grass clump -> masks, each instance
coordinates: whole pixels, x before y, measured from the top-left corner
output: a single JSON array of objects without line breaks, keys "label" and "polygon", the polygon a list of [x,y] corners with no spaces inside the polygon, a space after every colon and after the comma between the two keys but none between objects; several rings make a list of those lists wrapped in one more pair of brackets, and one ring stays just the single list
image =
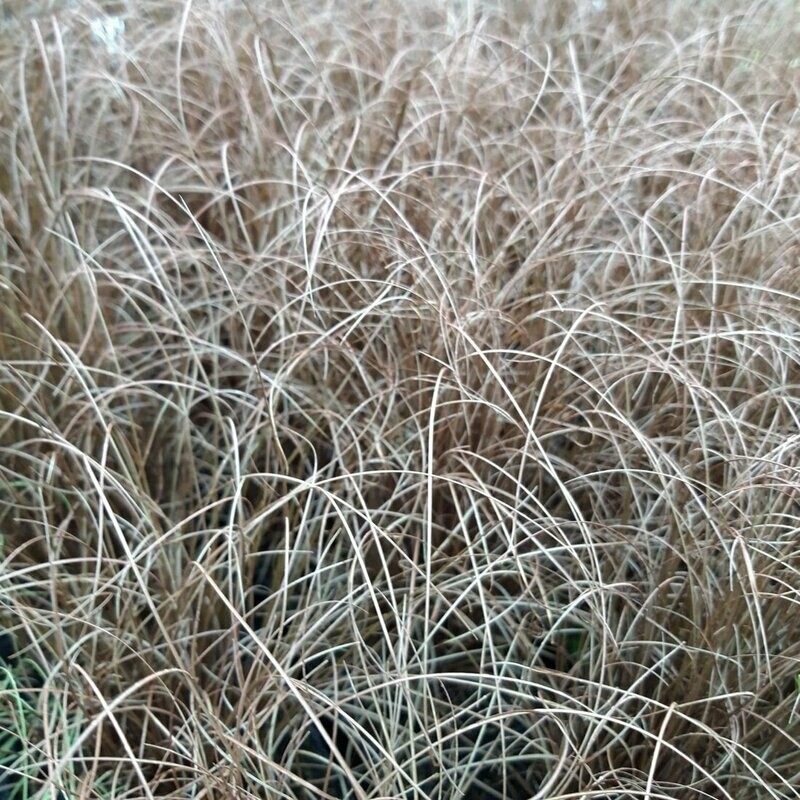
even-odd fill
[{"label": "grass clump", "polygon": [[14,640],[0,678],[2,791],[26,798],[236,798],[596,800],[799,798],[800,386],[800,153],[796,52],[800,17],[790,4],[644,1],[409,4],[391,2],[79,1],[4,6],[0,36],[0,625]]}]

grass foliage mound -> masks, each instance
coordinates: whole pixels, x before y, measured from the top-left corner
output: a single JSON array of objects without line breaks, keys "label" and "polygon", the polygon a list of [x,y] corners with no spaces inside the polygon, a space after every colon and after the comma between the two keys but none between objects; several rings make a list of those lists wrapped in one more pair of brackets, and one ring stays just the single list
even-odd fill
[{"label": "grass foliage mound", "polygon": [[731,800],[800,798],[800,63],[800,12],[790,3],[616,0],[434,3],[227,0],[35,3],[15,0],[0,8],[0,752],[0,797],[45,800],[424,800]]}]

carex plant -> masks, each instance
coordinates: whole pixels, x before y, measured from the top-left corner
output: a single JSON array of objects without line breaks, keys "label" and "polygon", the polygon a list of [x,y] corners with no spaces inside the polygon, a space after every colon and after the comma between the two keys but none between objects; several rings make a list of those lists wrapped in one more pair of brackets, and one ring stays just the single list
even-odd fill
[{"label": "carex plant", "polygon": [[800,359],[798,12],[791,4],[622,0],[441,3],[222,0],[7,3],[0,16],[0,619],[0,795],[18,798],[241,798],[578,800],[800,797],[798,590]]}]

